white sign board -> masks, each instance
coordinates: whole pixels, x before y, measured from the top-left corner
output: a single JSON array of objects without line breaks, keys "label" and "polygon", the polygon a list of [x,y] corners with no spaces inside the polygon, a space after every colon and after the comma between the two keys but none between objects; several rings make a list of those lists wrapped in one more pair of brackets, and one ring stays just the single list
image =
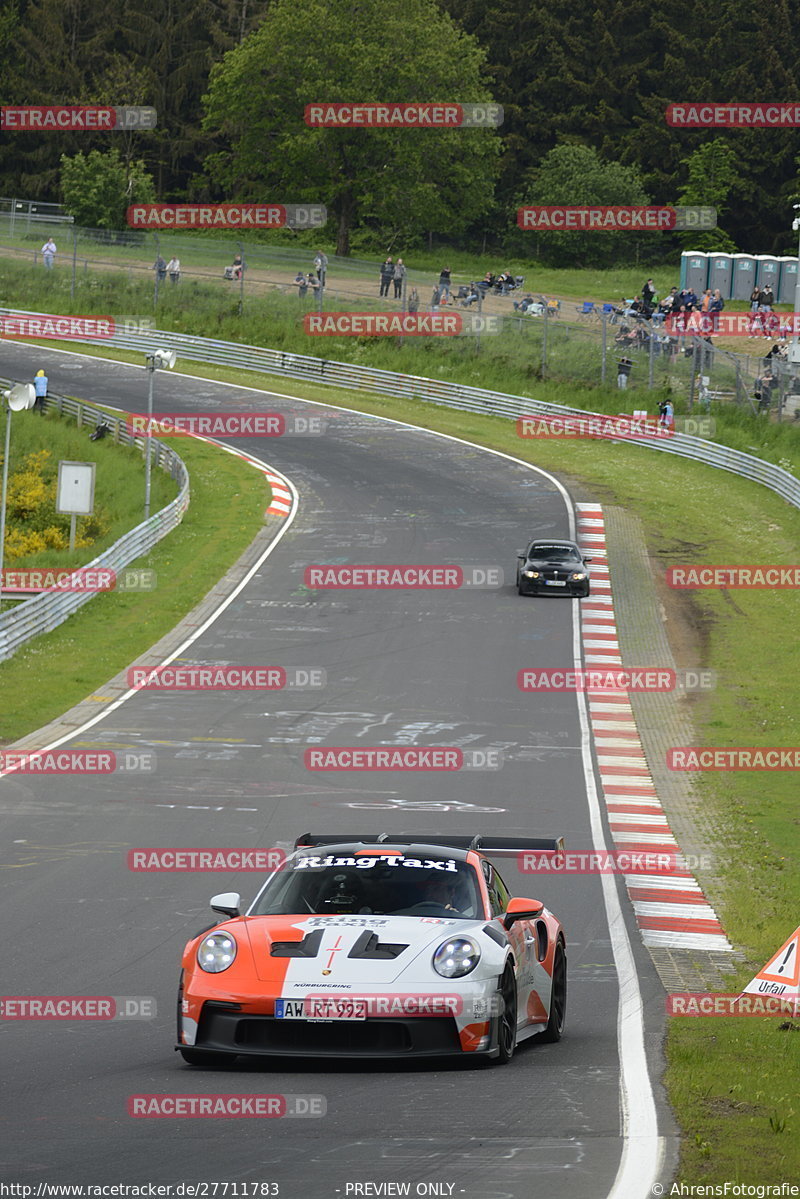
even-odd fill
[{"label": "white sign board", "polygon": [[56,506],[56,512],[80,515],[89,515],[93,513],[94,505],[94,491],[96,464],[60,460],[58,466],[58,480]]}]

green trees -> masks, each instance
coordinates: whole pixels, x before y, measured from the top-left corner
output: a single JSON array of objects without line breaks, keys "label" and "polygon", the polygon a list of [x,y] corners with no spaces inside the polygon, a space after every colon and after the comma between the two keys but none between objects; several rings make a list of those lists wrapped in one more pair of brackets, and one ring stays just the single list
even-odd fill
[{"label": "green trees", "polygon": [[154,184],[142,161],[124,163],[118,150],[112,148],[104,153],[96,150],[71,156],[61,155],[61,185],[66,209],[78,225],[110,230],[120,230],[126,227],[126,209],[131,204],[154,201],[156,197]]},{"label": "green trees", "polygon": [[[520,199],[521,204],[550,205],[642,205],[650,202],[638,171],[617,162],[604,162],[592,148],[576,144],[565,144],[556,147],[545,156],[539,168],[531,171]],[[529,251],[542,260],[566,266],[603,266],[611,265],[630,256],[638,240],[659,235],[644,233],[629,234],[604,231],[586,232],[522,233],[526,239],[536,239]]]},{"label": "green trees", "polygon": [[303,120],[308,103],[344,101],[491,101],[491,94],[481,81],[485,57],[475,42],[426,0],[305,0],[275,0],[261,26],[214,68],[207,98],[205,127],[221,147],[206,163],[213,180],[233,199],[316,200],[326,204],[336,223],[337,253],[349,254],[351,232],[357,223],[378,233],[387,244],[395,236],[430,231],[457,235],[490,208],[501,144],[494,130],[454,129],[310,129]]}]

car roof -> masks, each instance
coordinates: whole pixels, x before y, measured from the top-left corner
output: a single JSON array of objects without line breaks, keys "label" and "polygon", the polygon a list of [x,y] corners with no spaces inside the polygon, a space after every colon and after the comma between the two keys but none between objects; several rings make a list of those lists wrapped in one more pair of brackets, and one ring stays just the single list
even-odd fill
[{"label": "car roof", "polygon": [[540,538],[533,540],[530,544],[531,548],[541,545],[578,549],[577,543],[573,541],[558,539],[546,539]]}]

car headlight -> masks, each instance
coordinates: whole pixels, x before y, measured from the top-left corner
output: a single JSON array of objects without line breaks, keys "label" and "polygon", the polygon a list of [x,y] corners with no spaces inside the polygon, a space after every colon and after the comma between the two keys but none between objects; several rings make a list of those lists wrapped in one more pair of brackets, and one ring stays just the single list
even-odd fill
[{"label": "car headlight", "polygon": [[439,945],[433,956],[433,966],[437,973],[446,978],[455,978],[462,977],[471,972],[480,961],[480,948],[472,939],[464,937],[455,937],[448,940]]},{"label": "car headlight", "polygon": [[522,573],[527,577],[532,578],[537,578],[540,576],[538,571],[527,570]]},{"label": "car headlight", "polygon": [[571,578],[574,580],[583,580],[587,577],[585,573],[576,572],[572,574]]},{"label": "car headlight", "polygon": [[197,961],[202,970],[211,973],[219,973],[227,969],[234,961],[237,950],[236,942],[230,934],[217,932],[210,934],[202,940],[197,952]]}]

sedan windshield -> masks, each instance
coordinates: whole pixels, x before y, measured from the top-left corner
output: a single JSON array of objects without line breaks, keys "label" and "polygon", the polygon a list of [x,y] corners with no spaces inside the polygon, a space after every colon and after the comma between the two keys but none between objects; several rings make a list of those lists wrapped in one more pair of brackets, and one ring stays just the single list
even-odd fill
[{"label": "sedan windshield", "polygon": [[538,560],[579,562],[583,559],[574,547],[537,544],[532,544],[529,550],[529,558]]},{"label": "sedan windshield", "polygon": [[353,854],[304,855],[288,860],[270,881],[248,914],[253,915],[293,914],[375,914],[401,916],[446,916],[477,919],[484,916],[474,868],[465,862],[443,858],[413,857],[398,854]]}]

